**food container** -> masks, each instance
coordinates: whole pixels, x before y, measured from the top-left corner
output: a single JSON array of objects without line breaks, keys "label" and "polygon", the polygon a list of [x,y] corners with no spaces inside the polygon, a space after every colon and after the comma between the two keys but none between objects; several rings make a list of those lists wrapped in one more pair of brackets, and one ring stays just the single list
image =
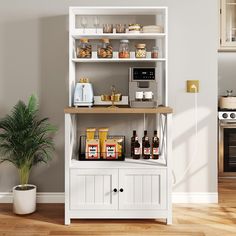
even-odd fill
[{"label": "food container", "polygon": [[100,159],[100,153],[99,140],[97,139],[86,139],[86,153],[85,158],[88,159]]},{"label": "food container", "polygon": [[86,138],[87,140],[91,140],[95,138],[95,136],[96,128],[87,128],[86,131]]},{"label": "food container", "polygon": [[224,96],[220,97],[219,101],[219,105],[220,109],[224,109],[235,110],[236,108],[236,97],[234,96]]},{"label": "food container", "polygon": [[101,157],[103,157],[103,153],[105,152],[104,147],[105,140],[107,140],[108,132],[108,128],[99,128],[99,139],[101,150]]},{"label": "food container", "polygon": [[152,48],[151,54],[151,58],[158,58],[159,54],[159,48],[155,46],[155,47]]},{"label": "food container", "polygon": [[145,33],[162,33],[163,31],[163,27],[160,25],[146,25],[148,26],[143,26],[142,28],[142,32]]},{"label": "food container", "polygon": [[81,37],[80,42],[77,48],[77,53],[76,53],[78,58],[91,58],[92,56],[92,49],[91,44],[90,44],[88,39],[86,38],[82,38]]},{"label": "food container", "polygon": [[124,24],[116,24],[116,33],[126,33],[126,25]]},{"label": "food container", "polygon": [[113,24],[103,24],[103,33],[113,33]]},{"label": "food container", "polygon": [[101,39],[101,43],[98,45],[97,50],[97,54],[98,58],[112,58],[113,56],[113,49],[109,39],[105,38],[103,39]]},{"label": "food container", "polygon": [[116,140],[114,139],[109,139],[105,140],[103,149],[104,151],[105,152],[100,154],[103,154],[103,158],[106,159],[118,159],[118,152],[119,154],[118,148],[118,144]]},{"label": "food container", "polygon": [[[117,144],[115,153],[114,153],[114,147],[113,145],[113,150],[109,148],[111,150],[106,150],[102,154],[101,149],[99,137],[95,135],[95,138],[92,140],[88,140],[85,135],[83,135],[79,137],[79,152],[78,159],[81,161],[121,161],[125,160],[125,149],[126,151],[125,144],[125,136],[119,135],[107,135],[107,139],[104,141],[104,145],[106,141],[113,141],[113,144]],[[109,154],[111,154],[115,155],[115,159],[110,157],[112,156],[108,155],[108,159],[106,156],[107,152],[108,151],[110,152]],[[113,151],[113,153],[111,153],[111,151]]]},{"label": "food container", "polygon": [[120,41],[119,54],[119,58],[130,58],[129,44],[129,40],[122,40]]},{"label": "food container", "polygon": [[139,24],[129,24],[128,31],[129,29],[129,33],[140,33],[140,32],[142,28],[143,27]]},{"label": "food container", "polygon": [[138,58],[146,58],[146,44],[136,44],[135,57]]},{"label": "food container", "polygon": [[123,146],[122,148],[123,141],[122,137],[121,139],[114,139],[117,141],[118,147],[118,157],[122,157],[122,152]]}]

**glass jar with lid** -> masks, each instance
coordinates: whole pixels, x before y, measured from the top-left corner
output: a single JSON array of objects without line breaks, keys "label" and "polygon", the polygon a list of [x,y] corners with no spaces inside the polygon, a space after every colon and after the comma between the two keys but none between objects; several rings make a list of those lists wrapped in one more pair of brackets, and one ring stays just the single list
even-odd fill
[{"label": "glass jar with lid", "polygon": [[158,58],[159,56],[159,48],[156,46],[155,45],[152,49],[151,56],[151,58]]},{"label": "glass jar with lid", "polygon": [[122,40],[120,41],[119,54],[119,58],[130,58],[129,44],[129,40]]},{"label": "glass jar with lid", "polygon": [[92,49],[91,44],[90,44],[88,39],[86,38],[82,38],[81,37],[80,42],[77,48],[76,53],[78,58],[91,58],[92,56]]},{"label": "glass jar with lid", "polygon": [[100,43],[97,48],[97,54],[98,58],[112,58],[113,56],[113,49],[109,39],[107,38],[103,38]]},{"label": "glass jar with lid", "polygon": [[146,58],[146,44],[136,44],[135,57],[138,58]]}]

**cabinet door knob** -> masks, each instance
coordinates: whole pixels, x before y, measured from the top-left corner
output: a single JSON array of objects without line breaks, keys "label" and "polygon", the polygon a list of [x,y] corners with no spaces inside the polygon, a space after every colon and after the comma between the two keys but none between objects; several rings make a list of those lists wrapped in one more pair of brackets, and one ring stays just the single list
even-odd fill
[{"label": "cabinet door knob", "polygon": [[115,188],[112,190],[115,192],[117,192],[117,189]]},{"label": "cabinet door knob", "polygon": [[122,187],[119,191],[122,192],[124,191]]}]

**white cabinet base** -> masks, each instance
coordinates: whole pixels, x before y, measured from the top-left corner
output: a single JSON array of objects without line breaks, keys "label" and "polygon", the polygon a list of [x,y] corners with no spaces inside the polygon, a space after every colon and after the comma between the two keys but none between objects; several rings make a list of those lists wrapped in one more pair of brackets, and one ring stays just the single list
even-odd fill
[{"label": "white cabinet base", "polygon": [[70,183],[69,200],[70,204],[65,204],[70,207],[66,211],[65,224],[70,224],[70,219],[166,219],[167,224],[171,224],[172,217],[171,212],[166,203],[167,186],[168,182],[166,177],[167,169],[163,168],[146,169],[140,168],[127,169],[119,168],[106,168],[102,169],[90,168],[78,168],[70,170]]}]

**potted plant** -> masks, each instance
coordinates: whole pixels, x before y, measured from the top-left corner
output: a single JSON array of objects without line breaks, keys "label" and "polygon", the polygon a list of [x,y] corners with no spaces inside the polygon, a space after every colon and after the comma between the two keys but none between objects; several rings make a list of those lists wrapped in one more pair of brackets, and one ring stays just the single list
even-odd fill
[{"label": "potted plant", "polygon": [[28,184],[30,173],[34,165],[43,162],[47,163],[47,161],[51,158],[51,154],[54,149],[54,144],[51,136],[57,129],[49,123],[47,118],[39,119],[38,114],[38,103],[36,98],[33,94],[29,99],[28,104],[20,101],[15,105],[11,113],[11,114],[0,120],[0,163],[7,161],[13,164],[17,168],[19,173],[20,185],[13,187],[13,211],[17,214],[28,214],[34,212],[36,209],[36,186],[34,185]]}]

